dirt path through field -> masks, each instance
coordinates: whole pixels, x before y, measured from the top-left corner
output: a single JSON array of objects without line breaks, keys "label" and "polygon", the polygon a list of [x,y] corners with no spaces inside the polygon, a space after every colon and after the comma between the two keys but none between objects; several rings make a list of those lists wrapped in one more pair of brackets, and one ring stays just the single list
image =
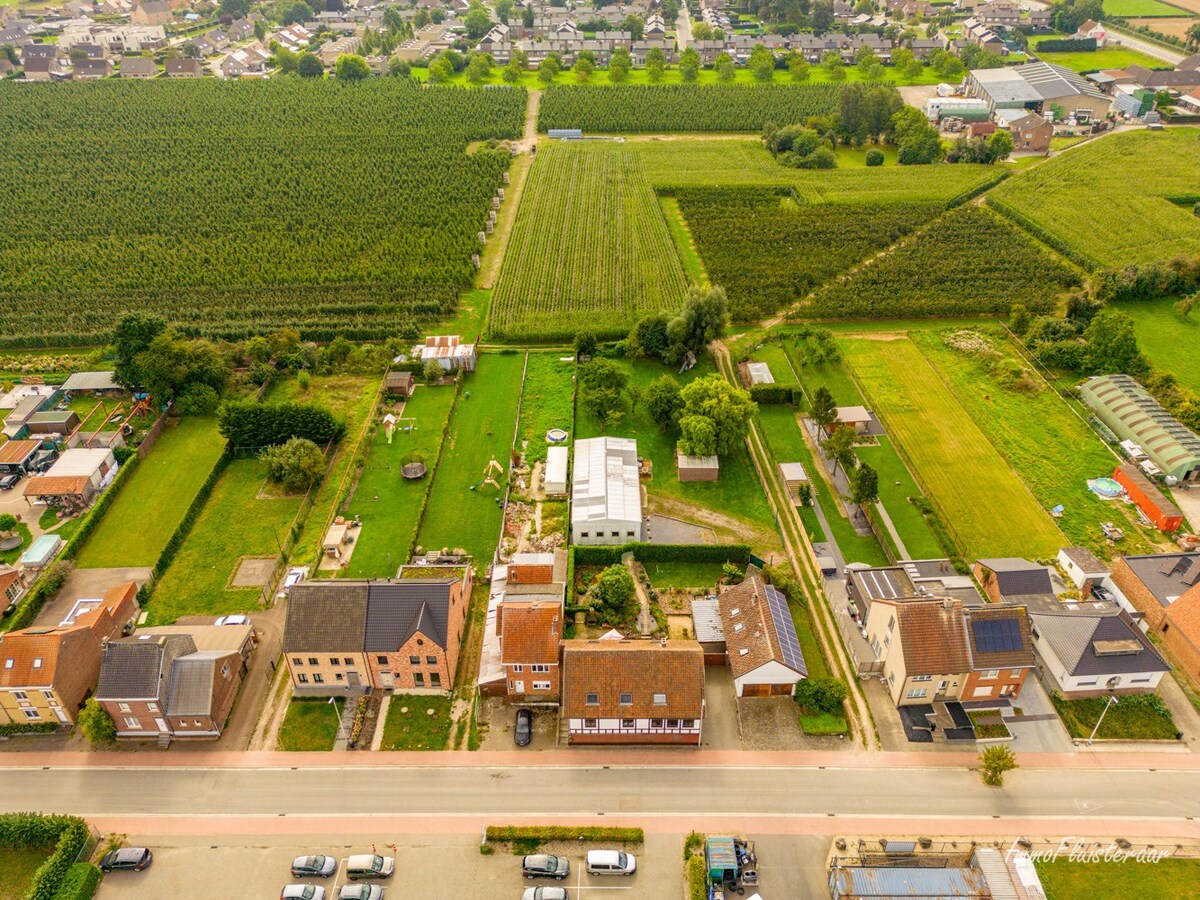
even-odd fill
[{"label": "dirt path through field", "polygon": [[532,149],[537,139],[537,117],[542,91],[530,91],[527,108],[524,135],[515,145],[519,152],[515,157],[509,169],[509,183],[506,187],[504,200],[498,213],[494,232],[482,255],[477,287],[485,289],[493,288],[498,277],[507,245],[519,207],[521,197],[533,160]]}]

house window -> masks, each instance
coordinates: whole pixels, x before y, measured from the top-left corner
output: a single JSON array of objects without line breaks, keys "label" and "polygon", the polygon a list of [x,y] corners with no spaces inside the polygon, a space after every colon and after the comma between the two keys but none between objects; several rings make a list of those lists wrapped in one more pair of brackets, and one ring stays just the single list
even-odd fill
[{"label": "house window", "polygon": [[25,701],[28,699],[25,691],[13,691],[13,695],[16,700],[21,701]]},{"label": "house window", "polygon": [[32,666],[33,669],[41,669],[43,660],[41,657],[36,657],[33,659]]},{"label": "house window", "polygon": [[228,664],[223,664],[221,670],[221,674],[223,678],[228,678],[230,674],[230,670],[229,669]]},{"label": "house window", "polygon": [[895,676],[894,672],[888,675],[888,679],[889,685],[894,685],[895,680]]},{"label": "house window", "polygon": [[1077,682],[1077,686],[1082,687],[1094,686],[1098,684],[1098,679],[1094,679],[1089,681],[1081,681]]},{"label": "house window", "polygon": [[877,638],[873,638],[871,643],[871,647],[876,657],[879,657],[881,653],[881,647],[879,642]]},{"label": "house window", "polygon": [[301,673],[297,677],[298,682],[303,684],[307,684],[309,679],[306,674]]},{"label": "house window", "polygon": [[353,664],[353,662],[352,658],[348,657],[347,657],[343,659],[345,665],[349,666]]},{"label": "house window", "polygon": [[315,666],[319,664],[318,658],[313,657],[308,659],[309,665]]},{"label": "house window", "polygon": [[127,713],[131,711],[130,705],[126,703],[119,703],[118,708],[119,712],[123,713]]},{"label": "house window", "polygon": [[432,687],[438,687],[441,685],[440,678],[440,673],[436,672],[431,672],[429,678],[430,676],[430,683]]},{"label": "house window", "polygon": [[927,697],[928,689],[926,688],[915,688],[909,690],[906,695],[908,699],[919,699]]},{"label": "house window", "polygon": [[1164,622],[1164,623],[1161,630],[1164,634],[1168,632],[1170,625],[1169,623]]},{"label": "house window", "polygon": [[335,680],[339,682],[345,681],[344,680],[344,676],[343,674],[339,672],[340,673],[335,673]]},{"label": "house window", "polygon": [[424,687],[424,676],[421,672],[417,672],[413,674],[414,684],[419,687]]},{"label": "house window", "polygon": [[585,701],[586,705],[599,705],[599,698],[598,693],[590,692],[586,693]]},{"label": "house window", "polygon": [[933,679],[931,675],[916,675],[918,676],[913,676],[911,680],[914,682],[929,682]]},{"label": "house window", "polygon": [[1149,683],[1151,681],[1150,677],[1144,677],[1142,678],[1131,678],[1130,681],[1131,684]]},{"label": "house window", "polygon": [[657,706],[667,705],[667,695],[664,693],[655,693],[653,696],[653,704]]},{"label": "house window", "polygon": [[298,657],[294,657],[292,660],[293,665],[298,666],[302,666],[303,664],[302,658]]},{"label": "house window", "polygon": [[590,536],[589,532],[584,531],[580,533],[581,538],[587,538]]},{"label": "house window", "polygon": [[136,729],[140,728],[140,719],[133,717],[126,717],[123,719],[126,729]]},{"label": "house window", "polygon": [[685,729],[695,729],[695,719],[683,719],[682,722],[682,727]]},{"label": "house window", "polygon": [[336,657],[330,657],[330,665],[335,667],[340,665],[340,658]]},{"label": "house window", "polygon": [[314,683],[320,684],[324,683],[324,679],[322,673],[314,673],[313,678]]},{"label": "house window", "polygon": [[22,710],[26,718],[30,720],[36,720],[40,719],[40,714],[38,710],[30,708],[27,708]]},{"label": "house window", "polygon": [[739,622],[734,625],[734,633],[741,632],[744,628],[744,623]]},{"label": "house window", "polygon": [[631,729],[635,728],[635,720],[626,718],[621,720],[621,729]]},{"label": "house window", "polygon": [[661,729],[663,726],[663,719],[651,719],[650,724],[651,728],[657,729]]},{"label": "house window", "polygon": [[635,532],[633,531],[628,531],[627,534],[628,537],[635,537]]},{"label": "house window", "polygon": [[632,705],[632,692],[622,692],[619,696],[619,705]]},{"label": "house window", "polygon": [[597,728],[597,720],[593,718],[588,718],[583,720],[583,727],[586,729],[593,729]]},{"label": "house window", "polygon": [[883,645],[884,649],[890,649],[890,634],[889,636],[885,636]]},{"label": "house window", "polygon": [[514,673],[523,673],[523,664],[516,664],[511,667]]},{"label": "house window", "polygon": [[889,618],[888,629],[889,633],[893,632],[896,621],[895,616],[893,615]]},{"label": "house window", "polygon": [[980,675],[981,679],[996,679],[999,675],[999,669],[993,669],[985,671]]},{"label": "house window", "polygon": [[411,666],[416,666],[420,665],[420,657],[415,655],[409,656],[409,662]]},{"label": "house window", "polygon": [[619,531],[612,531],[611,533],[611,537],[619,537],[620,535]]},{"label": "house window", "polygon": [[533,691],[549,691],[551,688],[551,683],[548,681],[534,681],[532,685]]},{"label": "house window", "polygon": [[158,704],[154,703],[147,703],[147,711],[151,713],[155,713],[159,712]]},{"label": "house window", "polygon": [[1022,669],[1012,669],[1011,672],[1011,677],[1015,679],[1022,676]]},{"label": "house window", "polygon": [[12,669],[14,666],[14,658],[8,658],[5,662],[5,669]]},{"label": "house window", "polygon": [[434,666],[438,665],[437,657],[433,656],[426,656],[426,664],[430,666]]},{"label": "house window", "polygon": [[377,655],[377,663],[380,665],[386,665],[388,661],[387,655]]},{"label": "house window", "polygon": [[530,671],[533,673],[548,673],[550,669],[549,665],[541,664],[535,664],[530,666]]}]

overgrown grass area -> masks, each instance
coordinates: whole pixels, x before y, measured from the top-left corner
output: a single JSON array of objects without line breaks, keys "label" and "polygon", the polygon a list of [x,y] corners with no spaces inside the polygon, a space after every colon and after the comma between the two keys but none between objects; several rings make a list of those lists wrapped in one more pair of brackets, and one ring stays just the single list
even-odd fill
[{"label": "overgrown grass area", "polygon": [[[110,506],[75,560],[77,566],[83,568],[153,566],[222,453],[226,444],[213,417],[189,417],[167,427]],[[130,540],[131,533],[138,535],[136,540]]]},{"label": "overgrown grass area", "polygon": [[337,697],[332,705],[326,698],[294,698],[290,702],[279,735],[277,749],[284,751],[332,751],[336,739],[344,701]]},{"label": "overgrown grass area", "polygon": [[1100,524],[1116,520],[1127,535],[1121,547],[1122,553],[1141,553],[1154,551],[1146,533],[1120,504],[1103,501],[1087,489],[1087,479],[1111,475],[1117,461],[1093,431],[1036,372],[1026,371],[1024,362],[999,328],[974,331],[986,342],[979,351],[958,350],[946,344],[948,333],[927,332],[910,337],[971,419],[1026,485],[1047,512],[1062,504],[1064,513],[1055,522],[1072,545],[1086,546],[1104,557],[1111,553]]},{"label": "overgrown grass area", "polygon": [[[836,735],[848,733],[849,729],[848,723],[843,715],[826,713],[822,713],[815,715],[808,715],[800,714],[799,721],[805,734],[810,735]],[[806,654],[806,663],[808,658]]]},{"label": "overgrown grass area", "polygon": [[1179,898],[1195,896],[1196,886],[1200,881],[1200,859],[1164,859],[1156,863],[1132,861],[1116,862],[1076,862],[1064,857],[1051,861],[1037,861],[1036,868],[1049,900],[1127,900],[1131,898]]},{"label": "overgrown grass area", "polygon": [[938,540],[921,511],[911,502],[911,498],[923,496],[912,476],[896,452],[889,438],[885,436],[877,438],[878,444],[856,446],[856,452],[861,462],[870,465],[878,473],[879,497],[904,545],[909,559],[931,559],[940,558],[949,552]]},{"label": "overgrown grass area", "polygon": [[843,344],[845,354],[890,437],[897,445],[938,507],[965,554],[972,558],[999,556],[1050,557],[1063,545],[1064,537],[1030,492],[953,395],[912,340],[905,338],[890,340],[846,339]]},{"label": "overgrown grass area", "polygon": [[[1122,69],[1130,65],[1138,65],[1153,69],[1164,65],[1163,61],[1138,51],[1122,47],[1113,47],[1081,52],[1041,52],[1036,49],[1043,41],[1061,39],[1060,35],[1030,38],[1030,47],[1042,61],[1063,66],[1076,72],[1091,72],[1113,69]],[[1105,11],[1111,15],[1168,15],[1179,12],[1153,0],[1105,0]],[[1152,6],[1169,12],[1135,13],[1117,13],[1108,8],[1113,3],[1123,6]]]},{"label": "overgrown grass area", "polygon": [[[1097,734],[1097,739],[1121,740],[1175,740],[1178,731],[1168,707],[1156,694],[1122,696],[1110,707]],[[1073,738],[1088,738],[1100,718],[1108,699],[1104,697],[1073,700],[1066,700],[1055,692],[1051,697],[1054,706],[1067,730]]]},{"label": "overgrown grass area", "polygon": [[687,589],[714,589],[723,574],[722,563],[686,562],[647,562],[642,564],[653,585],[658,590],[674,588]]},{"label": "overgrown grass area", "polygon": [[15,898],[24,897],[35,873],[53,850],[33,848],[0,848],[0,898]]},{"label": "overgrown grass area", "polygon": [[572,353],[530,353],[528,357],[517,431],[517,449],[521,450],[521,442],[527,442],[524,452],[526,460],[530,464],[545,460],[548,447],[546,432],[552,428],[562,428],[570,434],[573,430],[573,406],[575,363]]},{"label": "overgrown grass area", "polygon": [[[452,386],[418,386],[413,396],[406,401],[391,444],[387,442],[386,430],[378,423],[347,514],[360,517],[363,523],[345,575],[357,578],[394,577],[399,566],[407,562],[415,540],[421,507],[434,476],[437,458],[456,393]],[[429,472],[422,480],[406,480],[401,472],[405,463],[420,456]]]},{"label": "overgrown grass area", "polygon": [[265,463],[252,458],[233,460],[218,479],[208,500],[175,558],[157,585],[148,607],[149,624],[170,624],[183,615],[217,615],[249,612],[259,608],[260,587],[231,588],[227,585],[244,557],[277,557],[301,502],[300,496],[258,497],[266,478]]},{"label": "overgrown grass area", "polygon": [[381,750],[445,750],[450,738],[452,697],[396,694],[392,696],[385,722]]},{"label": "overgrown grass area", "polygon": [[503,491],[482,483],[490,460],[494,458],[502,469],[492,474],[501,486],[505,486],[515,429],[524,357],[517,353],[482,354],[474,374],[468,374],[451,421],[441,463],[432,483],[426,512],[418,534],[418,544],[427,549],[464,548],[473,556],[477,571],[482,571],[491,561],[500,536]]},{"label": "overgrown grass area", "polygon": [[[999,712],[991,711],[976,712],[972,711],[968,714],[977,738],[983,740],[1005,738],[1011,737],[1011,733],[1003,721],[999,721]],[[998,721],[987,721],[994,719]]]},{"label": "overgrown grass area", "polygon": [[1200,393],[1200,355],[1196,349],[1200,344],[1200,313],[1193,313],[1184,321],[1174,311],[1174,299],[1122,304],[1120,308],[1133,319],[1139,346],[1154,367],[1172,373],[1182,384]]},{"label": "overgrown grass area", "polygon": [[694,239],[680,209],[678,201],[675,197],[661,196],[659,201],[686,275],[691,284],[703,286],[709,283],[703,261],[698,253]]}]

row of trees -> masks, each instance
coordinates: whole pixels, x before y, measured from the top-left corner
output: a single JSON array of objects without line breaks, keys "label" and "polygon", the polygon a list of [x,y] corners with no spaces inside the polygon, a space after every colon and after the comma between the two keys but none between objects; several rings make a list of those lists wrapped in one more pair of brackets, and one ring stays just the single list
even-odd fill
[{"label": "row of trees", "polygon": [[834,463],[834,474],[840,468],[846,473],[850,489],[849,498],[854,504],[865,505],[878,501],[878,474],[869,464],[859,461],[854,451],[856,433],[852,428],[836,427],[837,417],[836,402],[827,387],[821,385],[813,394],[810,416],[828,436],[820,442],[822,450]]}]

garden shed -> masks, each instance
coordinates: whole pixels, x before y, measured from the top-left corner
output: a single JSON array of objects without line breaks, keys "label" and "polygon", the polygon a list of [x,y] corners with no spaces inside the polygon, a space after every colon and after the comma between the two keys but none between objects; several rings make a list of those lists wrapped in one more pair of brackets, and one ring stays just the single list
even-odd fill
[{"label": "garden shed", "polygon": [[63,382],[61,390],[66,393],[78,393],[87,392],[95,395],[112,396],[121,396],[124,392],[124,388],[114,380],[114,371],[96,371],[74,373]]},{"label": "garden shed", "polygon": [[568,456],[568,450],[565,446],[557,445],[548,448],[547,453],[543,489],[546,494],[567,494]]},{"label": "garden shed", "polygon": [[749,379],[751,385],[768,384],[772,384],[776,382],[771,372],[768,364],[764,362],[749,362],[746,367]]},{"label": "garden shed", "polygon": [[717,455],[705,456],[686,455],[677,451],[678,481],[683,482],[714,482],[718,480],[719,474],[719,459]]},{"label": "garden shed", "polygon": [[779,463],[779,469],[789,495],[793,501],[799,501],[801,485],[807,484],[809,480],[806,472],[802,464],[798,462]]},{"label": "garden shed", "polygon": [[68,434],[79,428],[80,418],[74,410],[54,410],[39,412],[30,417],[27,423],[29,434]]}]

